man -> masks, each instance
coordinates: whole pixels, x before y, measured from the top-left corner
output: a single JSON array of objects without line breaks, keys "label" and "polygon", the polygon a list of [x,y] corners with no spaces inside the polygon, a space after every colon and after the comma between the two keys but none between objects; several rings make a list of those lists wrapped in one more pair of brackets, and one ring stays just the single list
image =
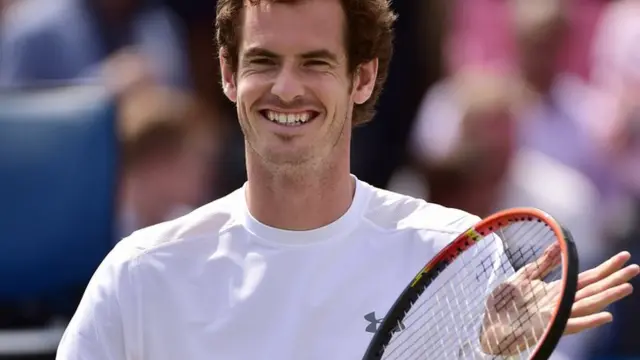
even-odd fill
[{"label": "man", "polygon": [[[222,0],[218,2],[217,25],[224,93],[236,103],[239,120],[245,134],[248,182],[241,189],[180,219],[139,231],[123,241],[107,256],[88,286],[86,293],[60,344],[58,359],[209,359],[350,360],[362,358],[379,318],[383,317],[409,280],[429,258],[479,218],[464,213],[371,187],[349,174],[349,146],[352,126],[369,120],[386,74],[391,51],[393,15],[386,0],[329,0],[269,1]],[[574,332],[610,321],[610,315],[601,311],[604,306],[629,292],[626,280],[639,272],[637,266],[594,284],[590,310],[568,327]],[[619,269],[629,258],[625,252],[582,278],[594,281]]]}]

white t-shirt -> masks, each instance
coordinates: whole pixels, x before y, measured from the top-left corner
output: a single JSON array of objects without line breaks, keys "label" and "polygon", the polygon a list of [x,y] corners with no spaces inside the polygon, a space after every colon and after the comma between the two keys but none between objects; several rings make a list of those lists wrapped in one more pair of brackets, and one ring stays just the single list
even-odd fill
[{"label": "white t-shirt", "polygon": [[[118,243],[99,267],[87,288],[83,298],[60,343],[57,360],[177,360],[240,360],[267,359],[290,360],[356,360],[362,358],[377,326],[410,280],[439,250],[480,219],[467,213],[373,187],[356,179],[356,191],[351,207],[342,217],[330,225],[312,231],[285,231],[269,227],[255,220],[247,210],[243,188],[175,220],[140,230]],[[477,277],[480,287],[485,289],[492,279]],[[443,311],[451,326],[466,326],[449,321],[457,316]],[[443,329],[439,336],[450,342],[450,337]],[[451,343],[452,351],[461,351]]]}]

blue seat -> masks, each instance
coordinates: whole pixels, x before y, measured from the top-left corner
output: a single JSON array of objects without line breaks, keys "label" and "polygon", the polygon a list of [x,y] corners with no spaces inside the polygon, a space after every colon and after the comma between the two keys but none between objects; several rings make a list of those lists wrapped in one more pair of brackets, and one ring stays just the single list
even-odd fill
[{"label": "blue seat", "polygon": [[55,312],[58,305],[73,307],[94,271],[111,248],[114,241],[114,217],[117,182],[118,152],[114,101],[102,87],[88,84],[0,91],[0,304],[43,304]]}]

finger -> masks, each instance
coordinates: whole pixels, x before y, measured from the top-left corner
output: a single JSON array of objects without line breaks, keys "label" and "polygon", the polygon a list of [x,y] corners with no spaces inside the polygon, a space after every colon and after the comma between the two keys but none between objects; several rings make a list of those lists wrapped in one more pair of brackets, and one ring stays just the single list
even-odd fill
[{"label": "finger", "polygon": [[569,334],[573,334],[590,329],[609,323],[613,320],[613,316],[608,312],[602,312],[582,317],[574,318],[569,319],[564,333],[567,335]]},{"label": "finger", "polygon": [[547,248],[542,255],[535,261],[525,266],[522,270],[522,275],[524,279],[533,280],[542,279],[545,277],[555,268],[561,263],[561,249],[559,243],[554,243]]},{"label": "finger", "polygon": [[633,287],[629,284],[625,283],[606,290],[602,292],[581,300],[575,303],[572,308],[572,317],[579,317],[593,314],[599,312],[612,303],[621,299],[629,295],[633,292]]},{"label": "finger", "polygon": [[581,289],[602,279],[610,275],[621,268],[630,258],[631,256],[629,252],[624,251],[624,252],[619,253],[598,266],[589,270],[583,272],[579,275],[578,282],[578,289]]},{"label": "finger", "polygon": [[640,273],[640,266],[633,264],[635,265],[630,265],[623,269],[617,271],[604,279],[603,279],[585,287],[576,293],[575,302],[585,298],[589,297],[613,287],[629,282],[629,281]]}]

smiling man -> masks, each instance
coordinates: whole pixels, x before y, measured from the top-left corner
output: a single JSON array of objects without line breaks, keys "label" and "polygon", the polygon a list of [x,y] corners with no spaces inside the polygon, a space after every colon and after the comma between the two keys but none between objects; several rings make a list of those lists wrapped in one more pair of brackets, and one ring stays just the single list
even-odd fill
[{"label": "smiling man", "polygon": [[[59,346],[58,359],[130,360],[218,360],[274,359],[283,360],[356,360],[362,357],[379,322],[409,280],[431,258],[452,239],[478,220],[476,216],[372,187],[350,174],[349,154],[352,126],[369,121],[386,75],[391,53],[394,16],[386,0],[218,0],[216,25],[224,92],[236,105],[238,118],[245,136],[248,181],[242,188],[181,218],[139,231],[119,243],[97,270]],[[597,326],[611,320],[603,307],[630,292],[627,280],[639,272],[636,266],[621,269],[630,256],[624,252],[588,274],[595,289],[589,309],[576,331]]]}]

